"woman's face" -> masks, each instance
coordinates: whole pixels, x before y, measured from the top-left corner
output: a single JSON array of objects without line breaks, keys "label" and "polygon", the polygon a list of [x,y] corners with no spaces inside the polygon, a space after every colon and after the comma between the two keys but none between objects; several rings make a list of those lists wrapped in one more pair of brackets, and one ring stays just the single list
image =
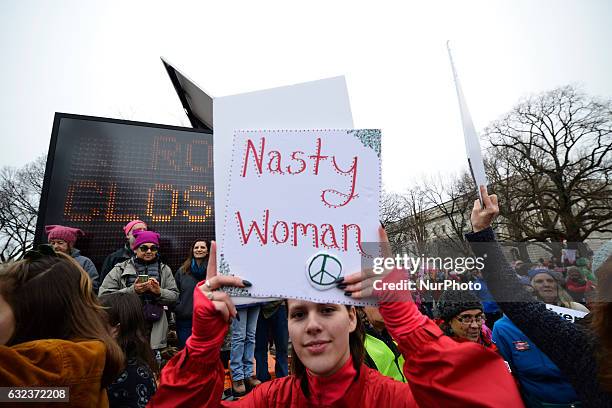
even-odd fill
[{"label": "woman's face", "polygon": [[136,255],[138,258],[148,262],[153,260],[157,257],[158,247],[155,243],[142,243],[136,250]]},{"label": "woman's face", "polygon": [[482,325],[485,320],[483,311],[479,309],[471,309],[462,312],[451,320],[451,328],[457,337],[464,338],[471,341],[476,342],[480,339],[480,334],[482,329]]},{"label": "woman's face", "polygon": [[60,239],[53,239],[49,241],[49,244],[53,247],[56,252],[59,252],[70,255],[70,248],[69,243],[65,241]]},{"label": "woman's face", "polygon": [[6,345],[13,335],[15,328],[15,322],[14,315],[12,309],[8,303],[4,299],[0,294],[0,345]]},{"label": "woman's face", "polygon": [[579,280],[582,278],[581,273],[576,269],[571,269],[568,274],[568,275],[570,279],[578,281]]},{"label": "woman's face", "polygon": [[293,347],[299,359],[314,375],[321,376],[332,375],[342,367],[348,360],[350,355],[349,342],[349,334],[356,329],[357,320],[355,308],[347,309],[344,305],[332,304],[321,304],[299,300],[288,300],[288,328]]},{"label": "woman's face", "polygon": [[540,299],[547,303],[555,303],[558,299],[557,282],[553,277],[546,273],[540,273],[535,275],[532,279],[531,283]]},{"label": "woman's face", "polygon": [[193,251],[193,257],[196,259],[200,259],[205,258],[208,253],[208,249],[207,245],[205,241],[198,241],[194,244]]}]

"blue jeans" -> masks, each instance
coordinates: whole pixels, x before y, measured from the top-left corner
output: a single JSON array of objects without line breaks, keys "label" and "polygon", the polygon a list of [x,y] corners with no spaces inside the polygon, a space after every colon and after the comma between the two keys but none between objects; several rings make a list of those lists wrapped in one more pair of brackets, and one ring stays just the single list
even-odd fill
[{"label": "blue jeans", "polygon": [[237,381],[245,379],[254,375],[253,370],[254,362],[255,336],[260,305],[248,307],[237,311],[241,320],[235,319],[232,320],[231,328],[232,332],[231,337],[230,368],[232,372],[232,380]]},{"label": "blue jeans", "polygon": [[178,348],[180,349],[184,348],[187,340],[192,334],[192,319],[186,320],[182,320],[176,319],[175,324],[176,322],[176,329],[178,340]]},{"label": "blue jeans", "polygon": [[257,322],[256,338],[255,354],[256,364],[256,376],[262,383],[271,379],[268,369],[268,352],[269,330],[271,332],[275,347],[276,355],[275,372],[276,378],[284,377],[288,375],[288,325],[286,307],[282,304],[273,315],[266,319],[261,313]]}]

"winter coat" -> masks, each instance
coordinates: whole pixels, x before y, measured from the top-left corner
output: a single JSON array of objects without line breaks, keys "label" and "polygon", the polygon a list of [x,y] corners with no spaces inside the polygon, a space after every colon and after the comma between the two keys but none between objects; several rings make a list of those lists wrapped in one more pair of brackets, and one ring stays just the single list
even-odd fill
[{"label": "winter coat", "polygon": [[123,247],[117,250],[106,257],[103,263],[100,273],[100,286],[104,280],[106,276],[114,267],[114,266],[131,258],[135,255],[128,245],[127,243]]},{"label": "winter coat", "polygon": [[182,267],[177,270],[175,278],[176,285],[179,291],[179,298],[174,308],[174,312],[178,320],[187,320],[191,321],[193,312],[193,296],[194,290],[199,281],[191,274],[184,272]]},{"label": "winter coat", "polygon": [[[380,310],[389,331],[398,344],[399,349],[406,360],[403,371],[410,384],[400,383],[362,364],[357,378],[334,405],[340,407],[468,407],[523,407],[522,402],[514,381],[500,356],[476,344],[458,343],[445,336],[435,324],[420,313],[413,302],[381,303]],[[197,288],[194,293],[193,332],[186,345],[162,370],[160,385],[149,406],[154,407],[272,407],[276,408],[303,407],[318,407],[316,400],[322,399],[320,395],[308,400],[295,376],[284,377],[259,385],[247,396],[236,402],[220,401],[224,385],[224,370],[218,354],[228,325],[215,310],[213,303]]]},{"label": "winter coat", "polygon": [[543,302],[534,300],[532,295],[526,291],[508,262],[505,258],[500,245],[496,241],[495,235],[491,227],[478,232],[466,234],[466,238],[470,243],[475,256],[484,259],[483,275],[488,284],[489,289],[508,318],[541,350],[556,364],[572,385],[585,407],[612,407],[612,394],[605,391],[599,386],[596,353],[596,339],[589,329],[560,318],[555,312],[548,310]]},{"label": "winter coat", "polygon": [[121,408],[125,407],[134,408],[144,408],[156,390],[156,384],[154,374],[149,366],[136,357],[127,358],[126,366],[124,370],[107,389],[107,393],[110,407],[115,408]]},{"label": "winter coat", "polygon": [[[107,390],[101,387],[101,380],[105,365],[106,351],[104,343],[96,340],[73,341],[54,339],[46,339],[22,343],[9,347],[0,345],[0,385],[4,387],[31,387],[35,386],[54,387],[69,387],[69,399],[71,407],[108,407]],[[37,406],[45,404],[33,403]],[[49,404],[62,406],[63,404]],[[23,404],[14,404],[18,406]]]},{"label": "winter coat", "polygon": [[513,373],[519,382],[526,399],[534,398],[541,402],[560,404],[568,404],[578,401],[578,396],[566,378],[561,373],[558,367],[522,332],[512,322],[507,316],[504,316],[495,323],[493,330],[493,339],[504,359],[510,364]]},{"label": "winter coat", "polygon": [[100,282],[99,281],[99,276],[96,268],[93,262],[87,257],[80,255],[80,251],[74,247],[71,252],[71,255],[88,274],[92,282],[93,289],[97,294]]},{"label": "winter coat", "polygon": [[[116,265],[108,274],[100,287],[100,296],[109,293],[117,292],[136,293],[133,284],[128,285],[128,281],[133,282],[137,279],[137,274],[132,258]],[[172,306],[178,298],[179,293],[171,269],[167,265],[160,263],[159,271],[160,275],[159,281],[161,290],[160,296],[156,299],[159,304],[168,306]],[[162,317],[157,321],[153,322],[150,342],[152,349],[160,349],[167,346],[168,321],[165,313],[162,313]]]},{"label": "winter coat", "polygon": [[566,283],[566,287],[567,291],[572,297],[576,302],[586,302],[586,295],[591,292],[595,290],[595,286],[592,281],[585,279],[582,281],[577,281],[567,278]]}]

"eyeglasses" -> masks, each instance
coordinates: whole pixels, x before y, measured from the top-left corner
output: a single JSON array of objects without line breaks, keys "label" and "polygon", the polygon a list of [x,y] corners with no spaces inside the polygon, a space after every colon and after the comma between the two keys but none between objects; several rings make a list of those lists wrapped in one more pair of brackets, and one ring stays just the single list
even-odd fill
[{"label": "eyeglasses", "polygon": [[154,245],[149,246],[145,245],[142,245],[137,248],[140,250],[140,251],[145,253],[149,251],[149,249],[152,253],[156,253],[158,251],[158,247]]},{"label": "eyeglasses", "polygon": [[461,323],[465,325],[471,325],[475,320],[477,324],[481,324],[481,323],[485,322],[486,318],[484,314],[478,314],[480,315],[473,316],[467,315],[461,316],[457,316],[456,319]]}]

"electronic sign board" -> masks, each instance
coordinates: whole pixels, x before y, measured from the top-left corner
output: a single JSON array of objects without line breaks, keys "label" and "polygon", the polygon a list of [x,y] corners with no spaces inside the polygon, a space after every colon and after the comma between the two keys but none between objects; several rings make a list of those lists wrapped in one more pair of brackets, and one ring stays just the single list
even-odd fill
[{"label": "electronic sign board", "polygon": [[57,224],[79,228],[87,234],[76,242],[76,247],[100,268],[105,257],[125,244],[122,227],[129,221],[137,218],[146,222],[150,229],[161,234],[160,255],[175,270],[188,255],[191,243],[196,239],[214,239],[213,143],[211,133],[204,130],[94,117],[56,113],[52,133],[36,231],[36,243],[46,242],[43,226]]}]

